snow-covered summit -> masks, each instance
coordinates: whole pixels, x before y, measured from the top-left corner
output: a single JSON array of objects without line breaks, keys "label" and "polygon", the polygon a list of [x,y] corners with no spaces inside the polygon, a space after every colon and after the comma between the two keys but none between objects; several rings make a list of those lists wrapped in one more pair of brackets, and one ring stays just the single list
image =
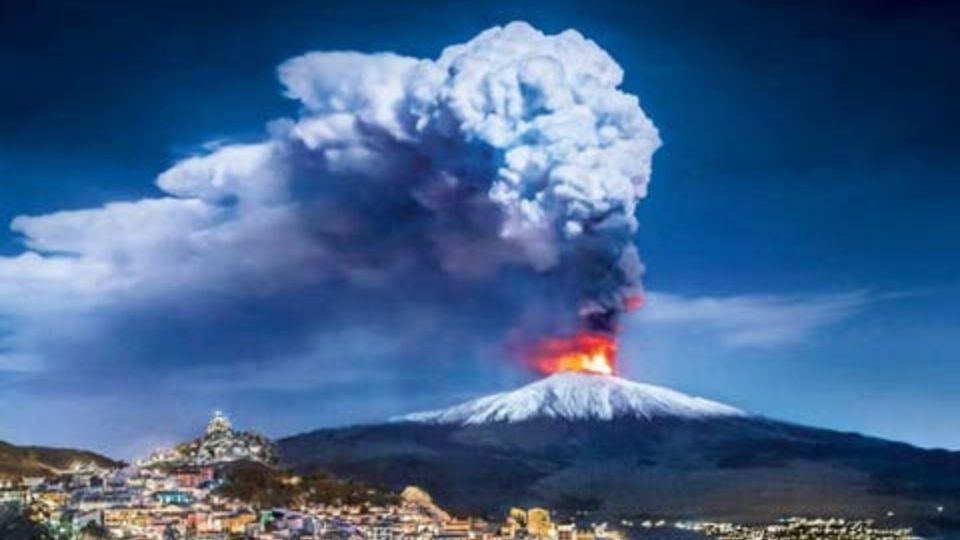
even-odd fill
[{"label": "snow-covered summit", "polygon": [[608,420],[624,417],[647,419],[658,417],[679,417],[687,419],[696,419],[747,415],[743,411],[727,405],[657,386],[639,383],[614,376],[569,372],[561,372],[512,391],[485,396],[447,409],[409,414],[397,420],[439,424],[479,424],[497,422],[519,422],[539,418],[551,418],[571,420]]}]

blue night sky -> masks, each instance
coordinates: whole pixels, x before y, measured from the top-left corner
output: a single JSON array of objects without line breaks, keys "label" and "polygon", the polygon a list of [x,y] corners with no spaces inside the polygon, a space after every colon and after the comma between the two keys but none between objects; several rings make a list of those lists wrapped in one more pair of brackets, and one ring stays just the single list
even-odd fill
[{"label": "blue night sky", "polygon": [[[959,6],[945,2],[522,2],[351,2],[130,3],[118,2],[4,3],[0,17],[0,221],[164,195],[153,181],[174,163],[226,144],[259,141],[273,118],[296,116],[298,105],[284,97],[276,66],[307,51],[350,50],[435,59],[446,45],[466,42],[487,28],[522,19],[549,35],[573,27],[607,51],[624,69],[623,91],[637,95],[664,142],[654,157],[649,196],[639,204],[636,242],[644,262],[648,307],[625,318],[621,362],[623,375],[723,401],[772,417],[932,446],[960,449],[960,310],[960,107]],[[101,317],[95,308],[71,323],[29,306],[39,300],[14,283],[23,276],[0,265],[0,439],[21,443],[84,446],[128,457],[194,432],[214,408],[223,408],[241,425],[276,436],[436,407],[531,380],[535,375],[489,350],[459,351],[458,333],[396,333],[388,316],[364,325],[364,308],[339,318],[311,307],[336,302],[319,290],[287,295],[276,305],[252,307],[228,295],[174,298],[162,314],[138,305],[129,321],[91,339],[73,339]],[[27,250],[22,233],[0,230],[0,256],[15,258]],[[403,318],[420,316],[416,308],[393,298],[383,309],[403,305]],[[471,343],[497,331],[479,327]],[[15,284],[5,300],[2,281]]]}]

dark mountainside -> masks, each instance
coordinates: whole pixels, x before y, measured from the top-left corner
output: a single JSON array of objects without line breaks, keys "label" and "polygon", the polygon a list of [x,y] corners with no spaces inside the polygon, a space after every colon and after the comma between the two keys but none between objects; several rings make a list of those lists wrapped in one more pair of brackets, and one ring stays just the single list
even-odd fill
[{"label": "dark mountainside", "polygon": [[320,430],[279,440],[281,464],[300,470],[325,469],[338,475],[397,488],[413,483],[427,489],[443,507],[497,517],[508,507],[542,505],[562,511],[592,510],[608,518],[648,517],[769,521],[788,515],[811,515],[883,518],[891,510],[896,516],[883,521],[924,527],[927,532],[960,527],[960,452],[928,450],[851,433],[804,427],[753,416],[691,420],[674,418],[593,420],[536,419],[517,423],[496,422],[473,425],[434,424],[407,422]]}]

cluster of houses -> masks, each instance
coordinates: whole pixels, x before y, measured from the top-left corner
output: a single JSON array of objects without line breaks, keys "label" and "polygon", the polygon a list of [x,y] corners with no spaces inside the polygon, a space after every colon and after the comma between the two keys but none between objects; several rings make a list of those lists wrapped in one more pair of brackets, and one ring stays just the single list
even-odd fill
[{"label": "cluster of houses", "polygon": [[571,524],[554,524],[545,509],[513,510],[503,523],[490,523],[477,519],[457,519],[438,508],[426,493],[416,488],[405,489],[396,504],[378,506],[367,503],[326,505],[322,504],[291,508],[255,509],[240,501],[221,497],[216,490],[220,483],[212,466],[185,466],[167,470],[133,467],[116,470],[104,470],[92,465],[79,465],[54,478],[28,478],[4,483],[0,488],[0,501],[19,504],[31,509],[32,519],[44,523],[60,538],[77,539],[92,525],[107,531],[111,538],[138,540],[224,540],[238,538],[257,540],[293,540],[316,539],[339,540],[486,540],[532,538],[547,540],[593,540],[611,535],[603,528],[578,529]]},{"label": "cluster of houses", "polygon": [[710,538],[718,540],[813,540],[919,540],[909,528],[885,528],[875,525],[872,520],[854,520],[839,518],[822,518],[790,517],[773,524],[757,525],[748,525],[720,522],[678,523],[677,527],[699,532]]},{"label": "cluster of houses", "polygon": [[456,519],[435,505],[427,493],[415,487],[406,488],[394,502],[375,504],[369,501],[356,504],[307,504],[294,508],[255,508],[246,502],[226,497],[219,488],[224,481],[217,469],[223,462],[240,459],[264,462],[272,455],[270,446],[255,434],[237,437],[225,417],[217,413],[203,437],[173,451],[159,451],[146,460],[118,469],[106,469],[90,463],[78,464],[58,475],[0,481],[0,504],[14,504],[29,510],[31,520],[45,524],[57,539],[78,540],[89,538],[92,530],[113,538],[133,540],[223,540],[238,539],[263,540],[496,540],[500,539],[599,540],[613,535],[602,526],[579,529],[571,524],[555,524],[546,509],[512,510],[503,523],[490,523],[479,519]]}]

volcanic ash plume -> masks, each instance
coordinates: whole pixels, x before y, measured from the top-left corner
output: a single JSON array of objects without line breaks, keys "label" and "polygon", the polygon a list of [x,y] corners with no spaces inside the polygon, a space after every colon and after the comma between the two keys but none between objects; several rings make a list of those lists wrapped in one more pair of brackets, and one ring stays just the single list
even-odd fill
[{"label": "volcanic ash plume", "polygon": [[[619,91],[623,71],[601,48],[572,29],[550,37],[521,22],[485,31],[467,43],[446,48],[437,60],[420,60],[387,53],[317,52],[294,58],[278,67],[286,95],[302,104],[299,118],[272,121],[267,141],[222,147],[206,155],[183,160],[157,179],[165,197],[17,220],[13,227],[23,233],[33,253],[0,261],[49,267],[44,275],[63,275],[54,265],[77,265],[73,272],[87,272],[83,287],[68,292],[104,310],[148,296],[153,300],[188,295],[191,306],[235,302],[254,315],[286,309],[292,296],[308,291],[310,308],[281,316],[307,328],[334,312],[383,300],[393,307],[417,304],[445,310],[496,312],[496,306],[510,306],[507,324],[532,339],[583,332],[611,335],[618,316],[638,301],[642,266],[632,240],[637,202],[646,195],[652,156],[661,141],[635,96]],[[193,307],[191,311],[229,325],[230,320]],[[375,311],[365,307],[361,318]]]},{"label": "volcanic ash plume", "polygon": [[467,44],[448,47],[437,61],[420,61],[388,55],[312,54],[290,60],[279,69],[289,95],[302,101],[308,116],[284,132],[285,142],[311,156],[330,171],[370,176],[362,181],[390,193],[391,200],[416,201],[415,213],[424,221],[423,239],[429,241],[436,264],[457,277],[484,276],[510,264],[523,265],[554,278],[575,293],[570,308],[592,330],[612,330],[613,319],[634,301],[642,268],[631,237],[637,226],[633,211],[646,192],[652,155],[660,143],[656,131],[639,106],[637,98],[617,90],[623,71],[602,49],[573,30],[547,37],[524,23],[486,31]]}]

